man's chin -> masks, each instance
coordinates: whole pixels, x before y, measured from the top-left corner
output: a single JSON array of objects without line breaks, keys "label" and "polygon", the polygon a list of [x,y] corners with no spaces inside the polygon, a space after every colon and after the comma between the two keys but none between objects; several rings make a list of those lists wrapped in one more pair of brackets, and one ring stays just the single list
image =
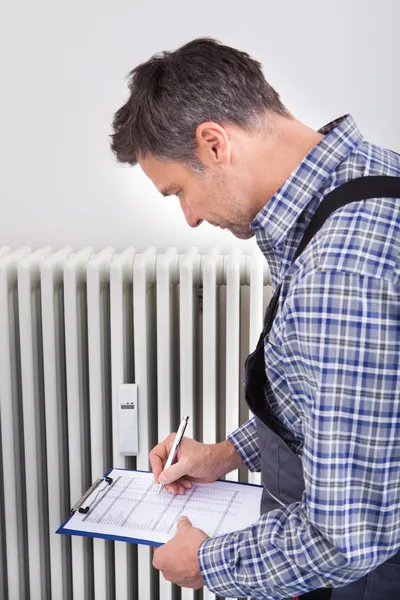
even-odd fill
[{"label": "man's chin", "polygon": [[246,240],[251,238],[255,236],[254,231],[250,230],[245,231],[241,230],[237,230],[231,229],[230,230],[233,235],[239,239]]}]

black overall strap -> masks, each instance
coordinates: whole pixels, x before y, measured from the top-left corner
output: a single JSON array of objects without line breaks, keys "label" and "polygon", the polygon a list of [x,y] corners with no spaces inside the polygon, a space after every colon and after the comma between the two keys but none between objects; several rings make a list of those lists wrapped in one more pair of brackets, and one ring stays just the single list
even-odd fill
[{"label": "black overall strap", "polygon": [[400,198],[400,177],[382,176],[366,176],[351,180],[337,187],[324,198],[315,213],[306,230],[294,256],[293,262],[297,259],[304,250],[310,241],[319,230],[330,215],[339,208],[352,202],[374,198]]},{"label": "black overall strap", "polygon": [[[294,256],[293,262],[300,256],[316,233],[320,230],[329,216],[338,209],[343,206],[352,202],[374,198],[400,198],[400,177],[384,176],[364,176],[349,181],[337,187],[324,198],[312,218],[303,236]],[[280,293],[281,285],[279,283],[265,313],[263,336],[265,337],[270,331],[277,308]]]}]

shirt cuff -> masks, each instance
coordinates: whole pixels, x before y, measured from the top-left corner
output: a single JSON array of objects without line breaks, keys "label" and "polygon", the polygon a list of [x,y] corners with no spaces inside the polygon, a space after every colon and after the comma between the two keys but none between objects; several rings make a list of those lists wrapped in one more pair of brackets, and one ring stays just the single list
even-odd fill
[{"label": "shirt cuff", "polygon": [[236,532],[213,538],[208,538],[201,543],[198,550],[198,561],[201,573],[206,586],[209,590],[217,595],[224,597],[246,597],[247,593],[239,587],[232,576],[237,558],[237,553],[235,549],[236,538],[240,535]]},{"label": "shirt cuff", "polygon": [[258,442],[258,434],[254,417],[247,421],[240,427],[226,437],[238,453],[248,469],[252,472],[261,472],[261,460]]}]

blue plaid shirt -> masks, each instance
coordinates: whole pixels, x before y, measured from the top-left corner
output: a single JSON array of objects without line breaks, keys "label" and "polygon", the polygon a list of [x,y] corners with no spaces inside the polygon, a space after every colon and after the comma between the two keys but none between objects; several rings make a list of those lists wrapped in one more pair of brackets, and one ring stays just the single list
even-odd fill
[{"label": "blue plaid shirt", "polygon": [[[260,247],[269,264],[274,287],[282,280],[280,304],[265,350],[266,371],[269,381],[269,403],[277,418],[291,434],[287,441],[302,459],[306,487],[302,500],[263,515],[250,528],[203,541],[198,553],[200,568],[207,587],[220,596],[283,599],[320,587],[338,587],[361,577],[400,550],[400,200],[383,198],[351,203],[332,214],[293,266],[292,259],[305,229],[324,196],[343,182],[365,175],[400,175],[400,156],[364,141],[350,115],[322,128],[323,137],[256,217],[252,224]],[[251,471],[260,471],[260,457],[254,420],[250,419],[228,437]]]}]

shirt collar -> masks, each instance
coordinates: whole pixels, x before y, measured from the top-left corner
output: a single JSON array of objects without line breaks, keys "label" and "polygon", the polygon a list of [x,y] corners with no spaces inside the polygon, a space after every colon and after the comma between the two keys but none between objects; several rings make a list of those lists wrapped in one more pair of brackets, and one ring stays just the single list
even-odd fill
[{"label": "shirt collar", "polygon": [[265,234],[269,238],[271,245],[277,247],[281,246],[290,230],[295,224],[299,216],[315,195],[325,187],[327,178],[345,158],[351,154],[363,138],[356,124],[351,115],[345,115],[326,125],[318,131],[325,135],[303,160],[279,189],[256,216],[251,225],[257,237],[261,233],[265,241]]}]

